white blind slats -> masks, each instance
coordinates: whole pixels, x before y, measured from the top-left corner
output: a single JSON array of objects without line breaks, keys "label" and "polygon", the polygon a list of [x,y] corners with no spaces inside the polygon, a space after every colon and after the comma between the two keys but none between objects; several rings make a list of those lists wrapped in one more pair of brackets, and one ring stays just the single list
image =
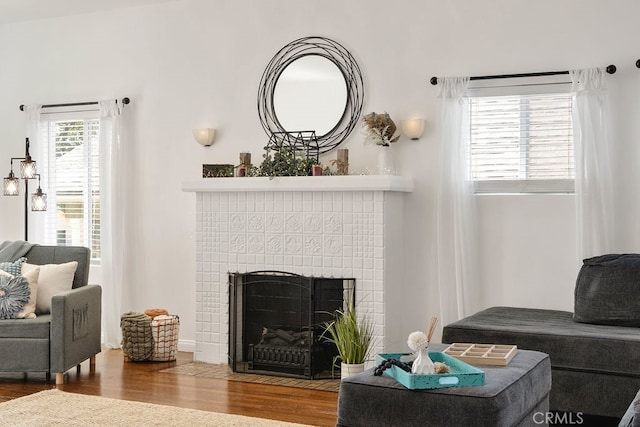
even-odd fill
[{"label": "white blind slats", "polygon": [[47,243],[61,245],[81,245],[92,248],[92,260],[95,264],[100,259],[100,214],[99,193],[100,189],[99,164],[99,119],[75,118],[65,116],[64,120],[51,116],[44,126],[43,139],[46,151],[48,149],[46,172],[49,179],[48,197],[50,205],[45,226]]},{"label": "white blind slats", "polygon": [[[469,96],[470,138],[470,176],[476,183],[476,192],[483,192],[484,187],[493,192],[500,192],[500,183],[486,184],[487,181],[501,181],[505,183],[505,191],[510,192],[514,191],[513,181],[522,181],[517,186],[520,193],[530,187],[535,191],[544,191],[546,181],[550,183],[549,192],[561,191],[557,184],[571,182],[571,186],[562,184],[562,188],[573,188],[574,170],[572,111],[571,93],[554,93],[552,94],[532,94],[500,96]],[[526,184],[537,180],[535,184]]]}]

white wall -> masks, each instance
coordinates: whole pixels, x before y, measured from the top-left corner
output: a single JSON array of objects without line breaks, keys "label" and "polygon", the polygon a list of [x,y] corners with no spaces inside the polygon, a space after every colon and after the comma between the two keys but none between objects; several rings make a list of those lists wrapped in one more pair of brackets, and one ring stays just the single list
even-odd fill
[{"label": "white wall", "polygon": [[576,236],[575,229],[572,225],[575,217],[574,197],[569,195],[540,195],[518,196],[482,195],[479,199],[480,223],[482,227],[480,237],[480,257],[483,282],[485,288],[483,304],[487,305],[504,304],[526,307],[546,308],[573,311],[573,292],[577,269],[575,248]]},{"label": "white wall", "polygon": [[[257,86],[265,66],[278,49],[300,36],[319,35],[333,38],[351,51],[363,70],[366,88],[365,112],[386,110],[396,119],[417,115],[428,119],[426,135],[419,141],[400,141],[394,148],[402,172],[415,178],[416,191],[406,198],[404,243],[407,250],[404,281],[396,287],[414,303],[406,313],[406,330],[424,329],[429,317],[437,314],[434,254],[435,195],[439,145],[437,88],[427,82],[432,75],[474,75],[566,69],[617,64],[619,72],[608,80],[616,119],[612,131],[616,178],[617,227],[621,251],[638,251],[640,197],[633,184],[640,181],[638,168],[640,125],[640,71],[633,65],[638,57],[640,3],[634,0],[604,2],[596,0],[482,1],[444,1],[317,0],[302,1],[188,0],[94,14],[0,26],[0,165],[8,166],[8,159],[23,152],[24,125],[18,104],[84,101],[127,96],[133,99],[130,110],[136,126],[137,180],[130,184],[139,192],[139,236],[138,275],[132,308],[165,307],[181,316],[181,340],[194,340],[195,195],[181,191],[181,181],[198,177],[202,163],[237,163],[239,151],[251,151],[257,160],[267,139],[259,123],[256,108]],[[483,269],[481,279],[484,297],[481,306],[504,304],[571,309],[576,268],[573,196],[481,196],[480,201]],[[0,240],[22,238],[20,200],[0,196]],[[362,137],[356,130],[346,143],[354,171],[373,167],[375,154],[362,146]],[[212,126],[218,129],[216,143],[204,149],[193,141],[192,127]]]}]

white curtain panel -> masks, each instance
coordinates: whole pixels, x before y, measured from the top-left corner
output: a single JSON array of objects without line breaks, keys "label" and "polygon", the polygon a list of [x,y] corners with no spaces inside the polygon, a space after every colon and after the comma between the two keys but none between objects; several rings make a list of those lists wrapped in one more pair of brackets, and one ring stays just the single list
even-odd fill
[{"label": "white curtain panel", "polygon": [[133,157],[131,141],[125,141],[123,137],[126,133],[123,128],[123,105],[114,100],[100,101],[100,164],[101,240],[101,268],[103,295],[102,299],[104,344],[110,348],[120,348],[121,340],[120,318],[124,308],[128,306],[127,296],[135,275],[133,263],[135,257],[131,250],[133,237],[131,219],[133,215],[131,190],[133,168],[131,164]]},{"label": "white curtain panel", "polygon": [[440,168],[437,201],[437,261],[441,324],[445,325],[473,312],[472,302],[477,302],[477,227],[476,204],[472,182],[468,173],[469,156],[468,121],[468,104],[464,96],[469,83],[469,77],[464,78],[438,78],[438,84],[441,88],[440,96],[442,100],[441,111],[441,137]]},{"label": "white curtain panel", "polygon": [[571,70],[573,96],[575,172],[575,193],[577,220],[577,252],[580,264],[582,259],[611,252],[613,248],[613,219],[612,176],[607,129],[607,94],[604,83],[604,69],[593,69]]},{"label": "white curtain panel", "polygon": [[31,147],[31,154],[37,161],[36,154],[39,154],[40,134],[40,123],[42,106],[37,104],[32,105],[25,105],[23,109],[26,119],[26,137],[30,139]]}]

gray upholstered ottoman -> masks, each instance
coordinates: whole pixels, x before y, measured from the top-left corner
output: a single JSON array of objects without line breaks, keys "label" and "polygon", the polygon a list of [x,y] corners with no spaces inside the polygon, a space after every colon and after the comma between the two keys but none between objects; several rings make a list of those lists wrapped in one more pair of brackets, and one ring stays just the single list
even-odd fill
[{"label": "gray upholstered ottoman", "polygon": [[[337,426],[463,426],[467,427],[478,426],[496,427],[501,426],[534,426],[545,425],[545,413],[548,409],[548,399],[551,386],[551,369],[548,354],[538,352],[520,350],[507,367],[478,366],[485,371],[485,385],[477,387],[458,387],[430,390],[409,390],[395,380],[385,375],[376,378],[371,369],[343,380],[340,387]],[[441,351],[446,346],[432,344],[429,351]]]}]

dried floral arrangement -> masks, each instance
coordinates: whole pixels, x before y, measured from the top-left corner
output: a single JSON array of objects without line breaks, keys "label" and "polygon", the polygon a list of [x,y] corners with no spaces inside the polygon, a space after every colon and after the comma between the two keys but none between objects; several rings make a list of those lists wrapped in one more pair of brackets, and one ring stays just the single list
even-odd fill
[{"label": "dried floral arrangement", "polygon": [[373,112],[363,116],[362,125],[365,129],[365,143],[374,143],[381,146],[388,146],[392,143],[396,142],[400,137],[395,123],[391,118],[387,112],[378,114],[378,113]]}]

